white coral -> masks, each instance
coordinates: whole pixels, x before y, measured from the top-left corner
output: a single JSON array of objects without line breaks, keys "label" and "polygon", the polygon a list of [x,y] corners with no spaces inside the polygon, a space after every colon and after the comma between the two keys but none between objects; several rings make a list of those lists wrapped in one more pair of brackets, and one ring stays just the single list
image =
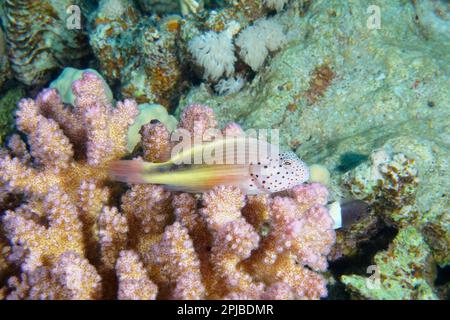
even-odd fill
[{"label": "white coral", "polygon": [[202,66],[204,69],[204,78],[206,78],[214,81],[219,79],[222,75],[231,76],[234,72],[234,64],[236,60],[234,53],[234,47],[232,41],[233,33],[226,29],[225,31],[218,33],[210,31],[195,37],[189,42],[189,50],[198,65]]},{"label": "white coral", "polygon": [[128,1],[120,0],[101,0],[99,4],[99,8],[98,11],[102,13],[104,17],[107,17],[111,19],[115,19],[120,17],[125,14],[126,11],[130,4]]},{"label": "white coral", "polygon": [[236,44],[240,49],[240,57],[256,72],[263,64],[269,52],[270,51],[274,51],[280,48],[286,41],[286,37],[283,32],[283,28],[279,23],[272,19],[261,19],[256,21],[254,25],[249,27],[242,31],[236,40]]},{"label": "white coral", "polygon": [[245,79],[240,76],[236,76],[238,77],[233,77],[225,79],[221,79],[214,87],[216,91],[219,95],[227,95],[236,93],[240,91],[244,85],[245,83]]},{"label": "white coral", "polygon": [[285,5],[289,0],[264,0],[264,2],[265,6],[271,9],[275,9],[277,11],[281,11]]}]

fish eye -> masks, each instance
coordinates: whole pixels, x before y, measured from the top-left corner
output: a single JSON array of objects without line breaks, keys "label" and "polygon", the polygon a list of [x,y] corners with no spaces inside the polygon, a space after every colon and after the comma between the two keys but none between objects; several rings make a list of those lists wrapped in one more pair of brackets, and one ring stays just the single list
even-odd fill
[{"label": "fish eye", "polygon": [[290,166],[291,164],[291,162],[289,161],[284,161],[283,164],[284,165]]}]

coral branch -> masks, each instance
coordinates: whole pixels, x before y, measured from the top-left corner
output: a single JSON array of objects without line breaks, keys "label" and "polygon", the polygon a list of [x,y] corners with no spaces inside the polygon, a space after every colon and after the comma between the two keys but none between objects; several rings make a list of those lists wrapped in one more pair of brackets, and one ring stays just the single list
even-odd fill
[{"label": "coral branch", "polygon": [[116,264],[116,267],[119,285],[118,292],[118,299],[123,300],[155,300],[158,290],[157,286],[149,279],[142,263],[136,253],[130,250],[124,250],[126,251],[121,251]]}]

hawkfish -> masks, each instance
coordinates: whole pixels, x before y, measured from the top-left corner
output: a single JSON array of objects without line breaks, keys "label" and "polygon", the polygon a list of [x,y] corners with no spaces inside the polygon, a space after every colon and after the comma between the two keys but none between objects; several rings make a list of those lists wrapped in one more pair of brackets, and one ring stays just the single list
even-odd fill
[{"label": "hawkfish", "polygon": [[[146,183],[164,185],[168,190],[196,193],[204,192],[220,185],[231,185],[239,187],[246,194],[253,194],[272,193],[286,190],[303,183],[309,179],[309,170],[306,164],[298,158],[293,151],[280,152],[277,147],[263,140],[254,138],[234,136],[230,138],[222,138],[209,142],[194,145],[179,152],[171,152],[175,154],[167,161],[162,163],[151,163],[140,160],[121,160],[113,162],[110,167],[110,176],[115,180],[133,184],[141,184]],[[194,161],[199,159],[203,161]]]}]

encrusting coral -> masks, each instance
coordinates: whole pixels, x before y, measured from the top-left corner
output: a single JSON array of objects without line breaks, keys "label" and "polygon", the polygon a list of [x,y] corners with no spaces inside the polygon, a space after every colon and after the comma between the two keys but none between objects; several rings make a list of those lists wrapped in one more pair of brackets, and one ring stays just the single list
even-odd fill
[{"label": "encrusting coral", "polygon": [[[125,190],[123,184],[108,181],[107,170],[109,161],[125,157],[127,130],[138,114],[136,102],[129,100],[112,105],[108,103],[101,80],[92,72],[84,72],[81,78],[72,84],[75,106],[63,105],[56,89],[46,89],[34,100],[28,99],[20,101],[17,119],[18,128],[28,136],[29,154],[24,142],[16,135],[8,149],[1,150],[0,167],[3,194],[22,194],[24,202],[4,212],[1,220],[5,238],[0,238],[2,251],[7,259],[0,264],[2,278],[7,280],[0,292],[2,297],[9,299],[200,299],[316,299],[327,296],[326,279],[321,273],[327,269],[326,257],[335,239],[332,220],[325,206],[329,192],[324,186],[315,183],[298,186],[282,194],[246,196],[235,186],[219,186],[201,195],[169,191],[158,185],[131,185]],[[141,130],[141,154],[149,161],[163,161],[162,156],[171,144],[167,130],[161,122],[149,122]],[[213,111],[206,106],[195,105],[185,108],[178,127],[199,135],[217,125]],[[237,124],[228,124],[224,130],[243,131]]]},{"label": "encrusting coral", "polygon": [[[89,42],[102,74],[111,85],[117,85],[119,92],[123,97],[136,99],[140,103],[157,103],[169,108],[177,106],[179,98],[187,88],[200,79],[213,87],[217,86],[216,90],[220,95],[238,92],[247,80],[251,79],[252,70],[260,70],[270,53],[274,53],[287,42],[281,17],[283,8],[288,7],[288,1],[271,1],[255,0],[225,1],[212,10],[199,10],[202,6],[191,0],[181,0],[182,6],[189,11],[197,11],[197,14],[179,15],[178,5],[177,1],[162,1],[100,0],[98,7],[89,14]],[[280,12],[273,18],[267,18],[274,9]],[[161,16],[161,5],[171,13]],[[242,31],[238,47],[233,43]],[[290,6],[297,8],[297,2],[293,0]]]},{"label": "encrusting coral", "polygon": [[438,299],[438,296],[434,289],[433,284],[436,272],[435,264],[429,247],[425,242],[424,238],[416,228],[410,226],[401,229],[394,240],[390,245],[387,251],[380,251],[374,258],[375,273],[369,279],[365,277],[357,275],[348,275],[342,276],[342,280],[356,297],[370,299],[411,300],[431,300]]},{"label": "encrusting coral", "polygon": [[105,76],[109,83],[120,83],[120,91],[123,96],[136,99],[140,103],[148,102],[161,104],[168,108],[173,104],[173,100],[178,93],[181,83],[182,69],[178,57],[176,42],[180,25],[180,17],[169,16],[163,19],[142,14],[133,1],[127,0],[101,0],[97,10],[92,13],[92,30],[90,34],[90,43],[94,53],[100,64],[100,70]]}]

